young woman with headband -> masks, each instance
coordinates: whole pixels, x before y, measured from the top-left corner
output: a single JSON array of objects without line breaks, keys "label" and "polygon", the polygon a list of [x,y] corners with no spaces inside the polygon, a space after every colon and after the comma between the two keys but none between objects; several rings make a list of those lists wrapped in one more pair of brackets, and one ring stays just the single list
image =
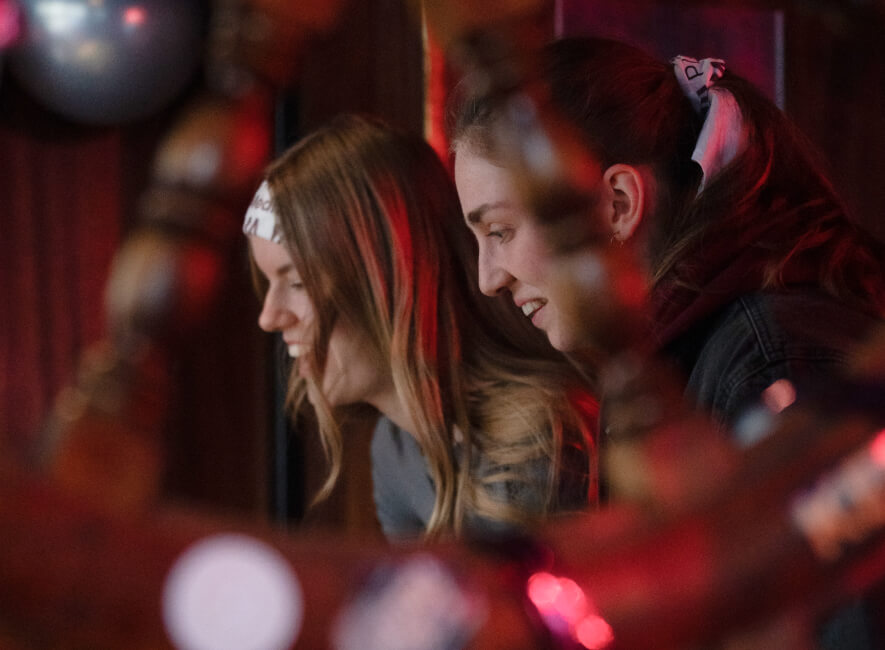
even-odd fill
[{"label": "young woman with headband", "polygon": [[581,375],[504,299],[489,300],[475,289],[476,247],[461,222],[457,194],[442,162],[423,140],[360,117],[341,117],[301,140],[270,166],[243,224],[265,300],[258,324],[263,330],[280,332],[294,360],[285,403],[294,415],[305,396],[315,411],[331,470],[319,497],[327,495],[338,478],[346,435],[340,424],[349,406],[369,404],[382,414],[371,442],[376,511],[385,534],[391,538],[461,534],[494,534],[534,524],[555,512],[584,509],[596,501],[594,425],[596,406]]}]

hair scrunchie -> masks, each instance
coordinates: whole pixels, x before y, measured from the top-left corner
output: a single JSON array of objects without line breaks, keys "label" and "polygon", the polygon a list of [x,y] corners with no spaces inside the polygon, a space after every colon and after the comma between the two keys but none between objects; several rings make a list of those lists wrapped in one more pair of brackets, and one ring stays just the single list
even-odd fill
[{"label": "hair scrunchie", "polygon": [[715,83],[722,75],[725,69],[725,62],[720,59],[705,58],[700,60],[680,55],[671,59],[676,77],[684,93],[691,103],[695,111],[704,121],[692,158],[701,167],[703,175],[699,185],[698,194],[705,188],[706,182],[745,150],[747,139],[740,108],[732,93],[715,87]]}]

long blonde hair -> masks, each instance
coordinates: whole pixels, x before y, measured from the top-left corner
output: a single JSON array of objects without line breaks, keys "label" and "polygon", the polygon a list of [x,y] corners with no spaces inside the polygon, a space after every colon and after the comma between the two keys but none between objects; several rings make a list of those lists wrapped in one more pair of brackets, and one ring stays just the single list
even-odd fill
[{"label": "long blonde hair", "polygon": [[[290,255],[316,311],[309,361],[314,368],[324,369],[329,339],[338,318],[365,333],[380,364],[388,365],[397,395],[407,407],[415,429],[411,431],[426,458],[437,495],[426,533],[459,532],[465,517],[474,515],[526,524],[557,508],[563,450],[579,449],[584,461],[581,477],[595,487],[595,445],[588,422],[595,419],[595,405],[574,370],[521,315],[510,301],[483,297],[476,286],[476,248],[472,237],[463,224],[457,195],[449,175],[431,147],[420,138],[358,116],[343,116],[298,142],[268,168],[267,175]],[[499,480],[537,482],[528,465],[537,459],[550,459],[541,512],[526,512],[514,504],[495,499],[485,487]],[[327,497],[340,475],[342,454],[341,414],[324,401],[318,389],[314,401],[320,433],[329,464],[329,475],[316,498]],[[286,404],[295,415],[307,390],[306,380],[321,385],[322,377],[304,380],[291,373]],[[493,471],[473,472],[481,459]]]}]

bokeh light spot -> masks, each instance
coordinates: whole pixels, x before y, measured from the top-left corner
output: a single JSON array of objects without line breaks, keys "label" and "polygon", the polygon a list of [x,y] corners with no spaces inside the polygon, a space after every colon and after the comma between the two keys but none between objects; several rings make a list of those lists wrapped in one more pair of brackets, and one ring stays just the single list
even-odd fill
[{"label": "bokeh light spot", "polygon": [[875,462],[879,465],[885,466],[885,429],[877,433],[870,446],[870,455],[874,462]]},{"label": "bokeh light spot", "polygon": [[778,413],[782,411],[795,402],[796,398],[796,390],[792,383],[786,379],[779,379],[765,389],[762,396],[765,403],[773,412]]},{"label": "bokeh light spot", "polygon": [[579,622],[575,629],[576,636],[579,643],[590,650],[601,650],[611,644],[614,639],[613,631],[610,625],[600,617],[595,615],[589,615]]},{"label": "bokeh light spot", "polygon": [[125,25],[134,27],[142,25],[146,21],[147,14],[144,8],[140,6],[130,6],[125,9],[123,13],[123,21]]},{"label": "bokeh light spot", "polygon": [[202,539],[184,551],[170,570],[164,586],[162,609],[167,632],[175,647],[181,650],[249,650],[257,648],[280,650],[291,647],[297,638],[301,628],[304,606],[300,584],[285,557],[275,549],[260,540],[241,534],[221,534]]},{"label": "bokeh light spot", "polygon": [[601,650],[609,646],[614,640],[614,633],[611,627],[596,611],[594,606],[582,588],[572,579],[553,575],[546,572],[539,572],[532,575],[527,582],[527,595],[538,610],[547,625],[555,634],[567,635],[574,641],[591,650]]}]

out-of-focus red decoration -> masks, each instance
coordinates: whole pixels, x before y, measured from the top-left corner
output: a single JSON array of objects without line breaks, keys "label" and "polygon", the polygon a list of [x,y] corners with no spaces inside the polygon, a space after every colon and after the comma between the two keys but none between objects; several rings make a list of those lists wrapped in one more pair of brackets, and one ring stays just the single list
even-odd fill
[{"label": "out-of-focus red decoration", "polygon": [[584,617],[575,627],[575,635],[578,642],[586,648],[590,650],[601,650],[610,646],[614,641],[614,637],[612,628],[602,617],[592,614]]},{"label": "out-of-focus red decoration", "polygon": [[774,412],[780,412],[795,402],[796,398],[796,389],[789,380],[781,379],[773,383],[763,391],[763,400],[768,407]]},{"label": "out-of-focus red decoration", "polygon": [[552,631],[571,638],[590,650],[602,650],[610,646],[614,641],[614,634],[610,625],[599,615],[583,590],[574,580],[566,577],[558,577],[546,572],[537,572],[530,577],[527,584],[527,595]]},{"label": "out-of-focus red decoration", "polygon": [[145,22],[147,17],[147,13],[143,7],[137,5],[128,7],[124,10],[123,19],[124,24],[134,26],[138,26]]},{"label": "out-of-focus red decoration", "polygon": [[879,432],[873,440],[870,446],[870,454],[874,462],[885,467],[885,430]]},{"label": "out-of-focus red decoration", "polygon": [[431,32],[431,26],[426,26],[425,31],[425,138],[434,149],[445,164],[451,171],[451,158],[449,154],[450,136],[448,129],[446,110],[449,94],[452,88],[453,82],[447,58]]},{"label": "out-of-focus red decoration", "polygon": [[22,26],[21,11],[15,0],[0,0],[0,52],[14,44],[22,34]]}]

